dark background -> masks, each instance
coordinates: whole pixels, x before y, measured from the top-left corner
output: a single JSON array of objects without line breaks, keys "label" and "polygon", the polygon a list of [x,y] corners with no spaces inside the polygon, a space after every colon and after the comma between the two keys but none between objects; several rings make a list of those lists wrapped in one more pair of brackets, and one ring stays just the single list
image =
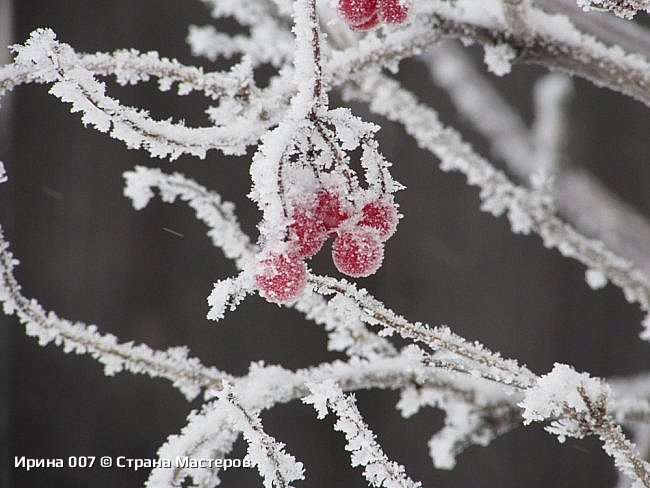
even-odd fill
[{"label": "dark background", "polygon": [[[212,151],[204,161],[187,157],[172,163],[152,159],[143,151],[127,151],[122,143],[81,125],[79,117],[40,86],[23,86],[3,102],[0,155],[11,180],[0,188],[0,218],[15,255],[22,261],[16,272],[25,294],[65,318],[98,324],[100,330],[159,349],[185,344],[205,363],[242,375],[251,361],[262,360],[297,369],[341,356],[326,352],[326,334],[296,313],[251,297],[217,326],[206,321],[206,297],[216,279],[234,274],[234,268],[210,243],[189,209],[182,204],[170,206],[156,199],[144,210],[136,213],[122,194],[122,172],[140,164],[186,173],[236,203],[241,221],[252,236],[260,216],[245,195],[249,189],[248,158],[225,158]],[[430,155],[417,149],[400,128],[381,121],[381,149],[394,164],[394,174],[408,189],[397,196],[405,217],[387,247],[385,264],[374,277],[358,281],[395,310],[414,320],[448,324],[462,336],[480,341],[542,374],[558,360],[603,377],[641,372],[650,367],[650,346],[637,339],[642,314],[613,287],[594,292],[584,283],[584,267],[542,247],[539,237],[512,235],[507,222],[480,212],[477,192],[460,175],[441,173]],[[0,318],[0,455],[0,487],[140,486],[148,474],[125,469],[11,470],[14,456],[52,458],[86,454],[152,458],[167,436],[180,431],[189,412],[201,402],[189,403],[166,381],[124,374],[108,379],[93,359],[63,354],[59,347],[40,347],[14,319]],[[454,472],[435,471],[425,442],[441,425],[441,413],[429,410],[403,421],[394,408],[395,392],[358,392],[359,407],[389,455],[406,465],[410,475],[428,486],[461,487],[612,487],[616,473],[596,440],[569,441],[563,446],[537,426],[517,430],[493,442],[488,448],[473,447],[461,456]],[[22,43],[34,28],[48,26],[78,51],[92,52],[131,47],[215,69],[215,65],[191,57],[185,39],[188,24],[208,24],[208,10],[197,1],[19,1],[14,4],[13,40]],[[649,112],[643,105],[576,79],[576,95],[570,107],[570,158],[597,174],[612,189],[647,215],[650,211]],[[311,408],[295,402],[264,413],[265,424],[306,466],[307,480],[296,486],[365,486],[359,470],[350,468],[341,434],[331,432],[332,420],[318,422]],[[184,118],[190,124],[206,124],[202,111],[208,104],[200,97],[158,93],[153,82],[136,87],[110,86],[110,93],[126,103],[149,109],[157,117]],[[402,63],[401,78],[482,150],[486,144],[475,139],[440,91],[431,88],[426,71],[414,61]],[[530,120],[532,81],[544,71],[519,65],[510,76],[495,81]],[[252,471],[230,470],[223,476],[225,486],[262,486]],[[332,271],[325,252],[315,262],[316,271]],[[355,113],[370,119],[363,106],[354,106]],[[240,442],[233,456],[244,455]],[[182,239],[163,228],[183,234]]]}]

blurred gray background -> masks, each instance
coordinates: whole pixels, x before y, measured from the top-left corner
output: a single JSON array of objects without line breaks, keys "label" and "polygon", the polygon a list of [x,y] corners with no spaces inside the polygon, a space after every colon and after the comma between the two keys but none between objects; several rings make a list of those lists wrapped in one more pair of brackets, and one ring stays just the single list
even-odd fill
[{"label": "blurred gray background", "polygon": [[[0,220],[21,264],[16,273],[25,294],[67,318],[98,324],[101,330],[160,349],[185,344],[206,363],[240,375],[256,359],[297,369],[341,356],[326,351],[324,330],[294,313],[252,297],[217,326],[206,321],[206,298],[215,279],[231,275],[235,269],[210,243],[188,207],[157,201],[138,213],[122,195],[122,172],[140,164],[186,173],[236,203],[240,219],[252,236],[260,216],[245,195],[249,189],[248,158],[225,158],[212,151],[204,161],[186,157],[174,162],[153,160],[143,151],[126,150],[122,143],[81,125],[78,115],[47,93],[47,86],[23,86],[2,101],[0,125],[0,160],[4,161],[11,180],[0,187]],[[375,276],[358,282],[409,319],[449,325],[461,335],[480,341],[543,374],[558,360],[600,376],[625,375],[650,369],[650,345],[639,340],[641,313],[613,287],[593,292],[583,280],[584,267],[542,247],[539,237],[512,235],[507,222],[480,212],[477,191],[467,186],[460,175],[442,173],[430,155],[419,150],[398,126],[382,122],[381,149],[394,164],[394,174],[408,189],[397,196],[404,218],[387,246],[385,264]],[[0,318],[0,487],[102,487],[141,486],[148,473],[124,469],[12,470],[14,456],[45,458],[85,455],[152,458],[168,435],[179,432],[192,408],[168,382],[124,374],[107,379],[97,363],[85,357],[66,355],[56,346],[40,347],[14,319]],[[485,448],[473,447],[461,456],[455,471],[435,471],[428,456],[427,440],[441,425],[441,413],[431,409],[404,421],[395,410],[395,392],[358,392],[359,406],[387,452],[427,487],[610,487],[616,482],[613,467],[595,440],[558,442],[536,426],[511,432]],[[191,57],[185,40],[188,24],[209,24],[208,10],[198,1],[19,0],[14,3],[11,17],[8,0],[0,0],[0,38],[3,44],[23,42],[34,28],[48,26],[78,51],[91,52],[131,47],[214,69],[219,66]],[[576,95],[570,106],[569,154],[575,163],[587,168],[646,215],[650,215],[650,110],[628,99],[576,79]],[[365,487],[359,470],[350,468],[342,436],[331,431],[332,420],[317,421],[311,408],[294,402],[264,414],[265,425],[306,465],[307,480],[297,487]],[[190,124],[205,124],[205,99],[157,92],[154,82],[124,89],[110,82],[110,93],[127,104],[149,109],[157,117],[183,118]],[[487,147],[453,110],[445,94],[431,85],[426,69],[413,61],[402,63],[400,78],[482,150]],[[510,75],[494,81],[530,122],[532,82],[543,70],[519,65]],[[255,473],[232,469],[223,476],[224,486],[262,486]],[[316,271],[332,272],[326,251],[313,262]],[[371,119],[363,106],[353,106],[357,114]],[[244,454],[240,442],[234,455]]]}]

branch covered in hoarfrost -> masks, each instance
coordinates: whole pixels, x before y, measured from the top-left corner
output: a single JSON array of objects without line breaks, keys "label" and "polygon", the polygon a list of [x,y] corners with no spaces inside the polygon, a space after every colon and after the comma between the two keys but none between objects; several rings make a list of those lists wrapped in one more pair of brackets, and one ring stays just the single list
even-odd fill
[{"label": "branch covered in hoarfrost", "polygon": [[[217,148],[228,154],[244,154],[247,144],[241,140],[241,126],[190,128],[180,123],[175,124],[169,121],[157,121],[150,118],[147,112],[130,107],[123,106],[116,100],[105,95],[105,86],[94,79],[92,72],[79,65],[77,56],[69,45],[56,41],[54,32],[48,29],[40,29],[33,32],[24,46],[13,46],[16,57],[14,64],[19,73],[25,73],[29,82],[52,83],[50,93],[71,104],[71,112],[83,112],[82,121],[85,125],[91,125],[101,132],[109,132],[112,137],[122,141],[130,148],[146,148],[153,157],[169,157],[174,159],[185,153],[204,158],[207,150]],[[255,122],[247,120],[245,126],[249,127]]]},{"label": "branch covered in hoarfrost", "polygon": [[[158,457],[162,460],[176,460],[180,458],[194,459],[223,459],[231,450],[240,433],[229,423],[228,412],[220,408],[221,404],[217,401],[203,405],[200,412],[192,411],[188,418],[188,422],[178,435],[170,435],[158,451]],[[171,467],[157,466],[152,470],[146,483],[146,488],[159,488],[180,487],[187,478],[192,478],[193,486],[208,487],[213,487],[220,484],[219,471],[216,467],[196,466],[189,463],[185,466],[177,466]]]},{"label": "branch covered in hoarfrost", "polygon": [[[234,214],[234,208],[230,202],[224,202],[217,193],[178,173],[168,174],[156,169],[137,166],[135,170],[124,172],[125,184],[124,194],[132,200],[134,208],[141,209],[145,207],[154,195],[154,189],[158,188],[162,201],[169,203],[174,202],[177,198],[188,203],[197,213],[197,218],[206,224],[209,229],[208,234],[215,246],[222,249],[227,258],[233,259],[240,272],[249,261],[253,259],[258,249],[243,232]],[[292,305],[297,310],[305,314],[306,318],[324,326],[329,336],[329,349],[336,351],[347,351],[350,355],[363,357],[392,356],[396,351],[389,341],[368,331],[360,320],[341,302],[328,303],[320,296],[314,293],[306,293]],[[213,292],[208,300],[210,307],[208,318],[213,320],[222,318],[227,307],[237,303],[238,299],[247,289],[247,276],[241,278],[227,279],[225,284],[220,281],[216,283],[217,293]],[[239,290],[234,295],[228,290]]]},{"label": "branch covered in hoarfrost", "polygon": [[[294,457],[284,451],[284,445],[276,440],[264,431],[257,409],[246,407],[237,397],[231,384],[227,383],[217,394],[217,400],[203,406],[200,412],[191,412],[188,422],[179,435],[170,436],[164,445],[158,451],[159,459],[176,460],[180,458],[190,459],[221,459],[230,452],[240,432],[248,444],[248,449],[245,461],[258,468],[265,488],[291,488],[291,481],[304,479],[302,463],[296,461]],[[178,466],[170,467],[161,465],[153,469],[146,484],[147,488],[181,487],[189,476],[192,480],[192,486],[211,487],[220,483],[217,466],[206,466],[192,467],[189,462],[187,468]]]},{"label": "branch covered in hoarfrost", "polygon": [[650,0],[577,0],[577,5],[585,11],[595,10],[596,11],[600,11],[604,10],[609,11],[620,17],[627,19],[632,19],[637,12],[644,11],[650,13]]},{"label": "branch covered in hoarfrost", "polygon": [[154,196],[153,189],[157,188],[163,202],[173,203],[177,198],[187,203],[196,213],[197,218],[206,224],[209,230],[208,235],[215,247],[222,249],[226,258],[234,260],[237,267],[242,268],[256,251],[256,246],[251,243],[249,237],[241,229],[234,212],[234,203],[222,201],[220,195],[185,177],[179,173],[167,174],[156,168],[148,168],[137,165],[133,171],[128,171],[123,174],[125,180],[124,195],[131,199],[134,209],[139,210],[145,207]]},{"label": "branch covered in hoarfrost", "polygon": [[617,45],[629,52],[639,53],[647,58],[650,58],[650,31],[641,24],[631,22],[604,12],[591,12],[586,16],[576,5],[576,0],[536,0],[536,4],[544,10],[553,13],[557,13],[567,16],[577,28],[609,45]]},{"label": "branch covered in hoarfrost", "polygon": [[319,419],[323,419],[330,409],[338,418],[334,429],[344,433],[347,442],[346,450],[350,451],[351,463],[353,467],[364,466],[363,474],[371,486],[391,488],[416,488],[421,487],[421,483],[412,481],[406,474],[403,466],[389,459],[376,440],[376,436],[365,423],[357,407],[353,395],[344,395],[340,387],[330,380],[322,383],[309,385],[312,394],[302,399],[304,403],[313,405]]},{"label": "branch covered in hoarfrost", "polygon": [[187,37],[187,41],[190,46],[194,56],[201,56],[213,61],[222,58],[230,58],[243,53],[249,58],[253,66],[257,66],[268,63],[277,68],[281,67],[293,53],[292,49],[294,45],[293,38],[286,29],[273,28],[276,24],[266,19],[250,28],[250,35],[228,35],[219,31],[212,26],[190,26]]},{"label": "branch covered in hoarfrost", "polygon": [[474,41],[488,47],[507,46],[516,53],[516,61],[536,64],[585,78],[599,86],[605,86],[650,105],[650,64],[641,54],[628,54],[619,47],[608,47],[593,37],[580,31],[564,16],[552,15],[535,8],[529,9],[525,19],[528,34],[522,35],[509,31],[499,9],[494,9],[494,2],[463,0],[451,3],[443,2],[421,2],[418,15],[430,15],[437,23],[437,28],[444,36]]},{"label": "branch covered in hoarfrost", "polygon": [[161,91],[168,91],[172,85],[177,82],[179,95],[185,95],[193,91],[198,91],[215,100],[223,97],[247,100],[255,88],[252,70],[251,60],[246,57],[239,63],[233,66],[229,72],[205,72],[201,67],[185,66],[174,59],[161,58],[156,51],[141,53],[134,49],[128,50],[118,50],[113,53],[78,54],[78,64],[95,75],[110,76],[115,76],[117,82],[122,85],[131,85],[148,81],[152,77],[158,78],[158,86]]},{"label": "branch covered in hoarfrost", "polygon": [[154,378],[164,378],[170,380],[188,399],[192,399],[198,395],[202,388],[219,388],[222,382],[231,377],[215,369],[203,366],[197,358],[188,357],[188,351],[186,347],[171,348],[166,351],[156,351],[143,344],[119,343],[114,335],[100,334],[95,325],[88,325],[78,322],[74,323],[59,317],[53,312],[46,312],[35,300],[24,297],[13,275],[13,268],[18,262],[14,259],[0,229],[0,298],[6,315],[15,315],[25,326],[28,335],[37,337],[41,346],[53,342],[67,353],[88,354],[102,364],[106,375],[111,376],[123,370],[136,374],[146,374]]},{"label": "branch covered in hoarfrost", "polygon": [[608,398],[611,394],[611,389],[599,379],[590,377],[587,373],[578,373],[568,365],[556,364],[551,372],[539,378],[536,385],[525,393],[525,399],[519,404],[523,409],[523,417],[526,424],[536,421],[552,420],[551,424],[546,427],[547,431],[558,436],[561,443],[568,437],[582,438],[589,433],[597,435],[604,444],[604,449],[614,460],[616,466],[631,479],[646,487],[650,487],[650,465],[641,459],[633,443],[626,438],[620,426],[616,424],[607,409]]},{"label": "branch covered in hoarfrost", "polygon": [[525,367],[518,365],[516,361],[503,359],[498,353],[493,353],[477,342],[471,343],[454,333],[447,327],[432,327],[419,322],[412,323],[387,308],[364,289],[358,289],[351,283],[333,278],[311,275],[309,279],[317,292],[327,295],[343,295],[359,308],[360,317],[370,325],[378,325],[384,328],[383,334],[389,335],[396,332],[406,339],[412,339],[425,344],[437,352],[431,356],[423,352],[432,366],[473,375],[522,390],[531,386],[535,380],[535,375]]},{"label": "branch covered in hoarfrost", "polygon": [[533,91],[535,110],[535,117],[531,131],[535,147],[535,160],[536,170],[533,174],[531,182],[534,188],[547,194],[550,204],[554,205],[553,196],[553,189],[562,167],[566,138],[567,123],[566,106],[572,91],[572,85],[570,80],[565,74],[551,73],[541,78],[536,82]]},{"label": "branch covered in hoarfrost", "polygon": [[277,441],[263,430],[261,420],[258,414],[251,412],[242,405],[230,387],[226,387],[220,394],[215,406],[222,411],[226,412],[233,427],[241,432],[248,445],[247,457],[253,466],[257,466],[265,488],[291,488],[291,482],[297,480],[304,479],[302,463],[296,461],[294,457],[284,451],[284,444]]},{"label": "branch covered in hoarfrost", "polygon": [[[489,143],[493,155],[503,160],[520,181],[529,185],[531,176],[537,171],[535,160],[530,157],[536,150],[527,128],[521,118],[479,70],[475,68],[465,51],[450,42],[435,46],[421,57],[429,68],[435,82],[448,92],[456,108]],[[636,264],[646,276],[650,276],[650,253],[646,244],[650,239],[650,224],[646,218],[611,192],[590,173],[568,163],[561,166],[554,185],[554,201],[560,214],[586,235],[603,241],[608,248]],[[562,154],[561,159],[567,159],[568,155]]]},{"label": "branch covered in hoarfrost", "polygon": [[[470,147],[454,129],[443,126],[434,110],[419,103],[415,97],[396,82],[380,74],[369,74],[356,82],[356,86],[347,90],[347,95],[369,104],[371,110],[403,125],[406,131],[415,139],[419,146],[429,151],[440,159],[440,166],[443,171],[460,171],[465,175],[469,184],[480,188],[481,209],[496,216],[507,213],[513,232],[526,234],[533,231],[542,237],[545,246],[557,248],[564,256],[572,258],[601,273],[610,281],[622,289],[628,301],[638,303],[646,314],[650,313],[650,284],[645,276],[628,261],[609,251],[601,242],[588,239],[571,226],[560,220],[551,208],[539,199],[539,195],[512,183],[505,174],[497,170]],[[650,340],[650,319],[644,321],[643,339]]]}]

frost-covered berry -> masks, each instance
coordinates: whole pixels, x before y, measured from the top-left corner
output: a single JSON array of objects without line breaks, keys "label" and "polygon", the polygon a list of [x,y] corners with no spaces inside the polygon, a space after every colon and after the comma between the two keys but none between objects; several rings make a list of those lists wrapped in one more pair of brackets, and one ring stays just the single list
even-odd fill
[{"label": "frost-covered berry", "polygon": [[269,301],[280,304],[293,302],[301,293],[305,289],[307,274],[307,268],[305,263],[299,255],[295,254],[288,254],[270,253],[258,261],[257,272],[254,277],[255,283],[261,294]]},{"label": "frost-covered berry", "polygon": [[361,24],[352,26],[355,30],[362,31],[370,30],[371,29],[378,25],[379,21],[379,17],[378,13],[375,13],[369,20]]},{"label": "frost-covered berry", "polygon": [[302,257],[306,258],[314,256],[321,248],[327,238],[327,230],[324,223],[315,213],[315,208],[310,208],[306,209],[302,208],[296,208],[293,213],[293,222],[290,226],[290,240],[294,251]]},{"label": "frost-covered berry", "polygon": [[379,19],[383,22],[391,24],[399,24],[403,23],[407,20],[410,0],[378,0],[378,7]]},{"label": "frost-covered berry", "polygon": [[361,211],[362,216],[359,221],[359,225],[373,228],[377,230],[381,240],[384,241],[394,234],[397,225],[398,215],[397,211],[394,205],[387,201],[377,200],[368,203],[363,206]]},{"label": "frost-covered berry", "polygon": [[339,0],[338,5],[338,10],[341,15],[352,28],[361,28],[372,20],[372,18],[377,16],[378,5],[377,4],[377,0]]},{"label": "frost-covered berry", "polygon": [[349,215],[342,206],[338,193],[332,190],[320,190],[317,197],[316,212],[317,217],[321,220],[327,231],[331,231],[336,230],[343,221],[347,219]]},{"label": "frost-covered berry", "polygon": [[334,264],[339,271],[351,277],[365,277],[374,273],[380,266],[383,259],[383,246],[376,231],[357,228],[350,231],[343,232],[338,235],[334,241],[332,248],[332,255]]}]

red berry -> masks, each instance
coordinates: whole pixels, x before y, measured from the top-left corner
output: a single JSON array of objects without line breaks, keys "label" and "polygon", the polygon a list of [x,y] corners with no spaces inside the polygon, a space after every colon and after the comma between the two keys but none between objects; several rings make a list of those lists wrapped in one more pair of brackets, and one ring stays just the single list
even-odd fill
[{"label": "red berry", "polygon": [[317,253],[323,245],[327,237],[327,231],[323,222],[316,216],[313,208],[307,209],[296,208],[293,213],[293,222],[290,226],[290,239],[293,245],[293,248],[298,255],[305,258],[311,257]]},{"label": "red berry", "polygon": [[343,232],[335,238],[332,248],[332,253],[334,264],[339,271],[351,277],[365,277],[374,273],[380,266],[383,259],[383,247],[376,232],[371,230],[366,230],[356,229],[352,232]]},{"label": "red berry", "polygon": [[377,200],[365,204],[362,208],[362,217],[359,222],[359,225],[370,227],[377,230],[382,241],[386,240],[395,232],[397,224],[397,211],[394,205],[386,201],[381,200]]},{"label": "red berry", "polygon": [[409,0],[379,0],[378,8],[380,20],[386,23],[393,24],[398,24],[403,23],[407,20],[409,8]]},{"label": "red berry", "polygon": [[336,192],[329,190],[320,190],[317,197],[316,215],[320,218],[327,231],[331,231],[337,229],[342,222],[348,218],[346,211],[342,208],[339,196]]},{"label": "red berry", "polygon": [[302,292],[306,286],[307,269],[306,265],[302,259],[296,254],[285,254],[271,253],[258,262],[258,271],[254,277],[256,285],[263,296],[269,301],[276,303],[289,303],[295,300]]},{"label": "red berry", "polygon": [[368,22],[373,16],[377,14],[377,0],[339,0],[338,9],[341,16],[346,20],[348,24],[354,27],[360,26]]},{"label": "red berry", "polygon": [[362,24],[356,25],[351,25],[355,30],[362,31],[369,30],[375,27],[379,22],[379,17],[377,13],[375,13],[369,20]]}]

